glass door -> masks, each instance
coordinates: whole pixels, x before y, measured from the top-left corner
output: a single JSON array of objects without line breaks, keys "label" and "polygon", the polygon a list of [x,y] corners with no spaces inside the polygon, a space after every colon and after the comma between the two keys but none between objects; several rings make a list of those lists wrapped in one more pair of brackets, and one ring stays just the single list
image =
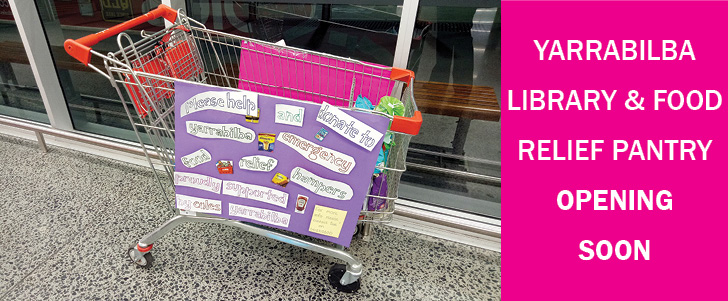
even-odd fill
[{"label": "glass door", "polygon": [[0,2],[0,115],[4,115],[46,123],[50,123],[37,85],[22,41],[9,3],[5,0]]},{"label": "glass door", "polygon": [[424,25],[425,31],[415,32],[416,43],[412,43],[408,68],[416,73],[415,98],[423,115],[423,126],[419,135],[413,138],[408,155],[408,171],[403,175],[400,196],[426,203],[493,217],[500,218],[500,17],[499,4],[492,6],[483,6],[485,2],[469,1],[470,6],[432,6],[426,3],[418,9],[417,22]]}]

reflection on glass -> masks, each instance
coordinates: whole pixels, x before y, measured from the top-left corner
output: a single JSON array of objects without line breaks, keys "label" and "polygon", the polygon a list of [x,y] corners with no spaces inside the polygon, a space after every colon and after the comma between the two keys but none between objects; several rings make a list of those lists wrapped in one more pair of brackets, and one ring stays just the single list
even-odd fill
[{"label": "reflection on glass", "polygon": [[253,3],[246,1],[236,1],[188,0],[189,13],[191,17],[203,23],[209,28],[247,37],[274,42],[284,40],[286,45],[392,66],[400,18],[397,4],[382,6],[343,4],[297,4]]},{"label": "reflection on glass", "polygon": [[[78,62],[66,53],[63,48],[63,42],[67,39],[77,39],[113,26],[145,13],[159,5],[162,1],[140,0],[103,0],[99,1],[83,0],[70,1],[58,0],[35,0],[50,45],[57,71],[75,129],[130,140],[136,140],[129,121],[116,91],[105,77]],[[163,20],[154,20],[136,27],[127,32],[134,39],[140,39],[140,30],[155,31],[162,29]],[[115,52],[119,49],[115,37],[102,41],[91,48],[101,53]],[[103,60],[92,58],[91,64],[105,71]]]},{"label": "reflection on glass", "polygon": [[413,138],[408,156],[409,170],[405,173],[400,191],[402,197],[488,216],[500,218],[500,130],[499,115],[500,87],[500,18],[499,7],[467,7],[421,6],[418,11],[417,22],[432,24],[420,40],[412,44],[408,68],[416,73],[415,96],[423,116],[423,127],[419,135]]},{"label": "reflection on glass", "polygon": [[0,94],[0,114],[15,117],[46,123],[49,122],[29,61],[20,37],[11,9],[6,1],[0,1],[0,50]]}]

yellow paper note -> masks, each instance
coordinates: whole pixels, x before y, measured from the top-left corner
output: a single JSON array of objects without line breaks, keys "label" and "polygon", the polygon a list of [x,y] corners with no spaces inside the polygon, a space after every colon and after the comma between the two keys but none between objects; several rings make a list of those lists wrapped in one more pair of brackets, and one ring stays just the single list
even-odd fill
[{"label": "yellow paper note", "polygon": [[316,205],[314,210],[309,229],[310,232],[338,238],[345,219],[347,214],[346,211]]}]

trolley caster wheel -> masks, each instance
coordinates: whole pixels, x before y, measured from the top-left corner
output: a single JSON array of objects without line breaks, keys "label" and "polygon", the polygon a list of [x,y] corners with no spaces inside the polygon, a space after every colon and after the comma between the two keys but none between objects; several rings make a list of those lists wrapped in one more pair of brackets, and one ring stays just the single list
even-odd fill
[{"label": "trolley caster wheel", "polygon": [[339,291],[346,293],[353,293],[359,290],[360,286],[360,279],[358,279],[354,282],[347,285],[342,285],[340,282],[342,278],[346,272],[346,265],[342,264],[337,264],[332,266],[330,270],[328,275],[328,279],[331,285]]},{"label": "trolley caster wheel", "polygon": [[363,228],[364,224],[360,223],[358,223],[355,228],[355,230],[352,236],[355,238],[359,235],[363,233]]},{"label": "trolley caster wheel", "polygon": [[148,252],[143,254],[136,249],[136,247],[132,247],[128,249],[127,253],[131,261],[138,266],[144,268],[149,268],[153,265],[154,259],[151,253]]}]

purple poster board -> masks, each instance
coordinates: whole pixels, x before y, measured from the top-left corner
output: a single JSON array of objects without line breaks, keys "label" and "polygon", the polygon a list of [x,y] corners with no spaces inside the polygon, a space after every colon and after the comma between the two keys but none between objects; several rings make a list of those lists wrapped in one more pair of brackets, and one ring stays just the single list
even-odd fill
[{"label": "purple poster board", "polygon": [[[348,246],[367,194],[382,140],[376,133],[385,133],[390,120],[378,115],[337,109],[331,106],[312,103],[302,102],[240,90],[216,88],[181,82],[175,82],[175,182],[177,207],[186,211],[200,212],[286,230]],[[252,117],[259,112],[258,118]]]}]

